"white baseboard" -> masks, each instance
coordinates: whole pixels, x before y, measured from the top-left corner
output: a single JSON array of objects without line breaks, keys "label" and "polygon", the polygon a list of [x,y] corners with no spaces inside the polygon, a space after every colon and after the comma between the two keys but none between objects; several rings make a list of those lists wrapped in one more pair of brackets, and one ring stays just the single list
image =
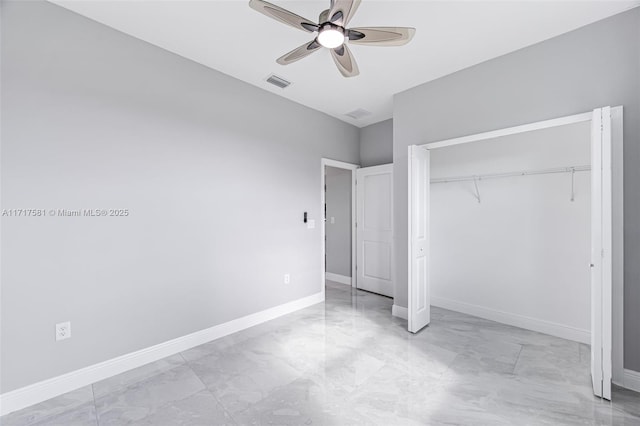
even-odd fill
[{"label": "white baseboard", "polygon": [[406,320],[408,319],[408,308],[399,306],[394,304],[392,307],[392,315]]},{"label": "white baseboard", "polygon": [[27,407],[124,372],[178,353],[225,336],[324,301],[324,293],[319,293],[255,313],[153,346],[74,371],[21,388],[0,395],[0,415],[4,415]]},{"label": "white baseboard", "polygon": [[457,301],[445,298],[431,296],[431,304],[434,306],[475,316],[486,319],[558,337],[586,344],[590,344],[590,330],[586,330],[521,315],[496,310],[480,306]]},{"label": "white baseboard", "polygon": [[640,392],[640,373],[632,370],[624,369],[624,381],[623,386],[628,389],[638,392]]},{"label": "white baseboard", "polygon": [[328,280],[339,283],[351,286],[352,282],[351,277],[346,276],[328,272],[326,272],[325,275],[326,280]]}]

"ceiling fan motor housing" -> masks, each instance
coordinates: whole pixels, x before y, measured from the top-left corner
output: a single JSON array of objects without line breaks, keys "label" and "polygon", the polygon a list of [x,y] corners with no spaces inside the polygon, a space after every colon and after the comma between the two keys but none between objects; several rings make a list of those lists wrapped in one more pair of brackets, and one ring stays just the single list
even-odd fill
[{"label": "ceiling fan motor housing", "polygon": [[319,25],[318,31],[319,33],[328,30],[336,30],[340,32],[344,35],[345,34],[345,30],[346,29],[341,26],[334,24],[330,22],[326,22],[324,23]]},{"label": "ceiling fan motor housing", "polygon": [[325,47],[330,48],[336,48],[340,46],[344,43],[345,35],[345,29],[341,26],[334,24],[330,22],[326,22],[321,24],[318,30],[318,35],[317,39],[319,43]]}]

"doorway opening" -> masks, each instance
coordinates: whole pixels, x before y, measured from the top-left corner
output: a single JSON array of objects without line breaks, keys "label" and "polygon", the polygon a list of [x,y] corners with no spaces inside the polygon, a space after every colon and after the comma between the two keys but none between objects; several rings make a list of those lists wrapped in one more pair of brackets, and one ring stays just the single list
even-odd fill
[{"label": "doorway opening", "polygon": [[[321,166],[322,187],[321,196],[321,209],[323,213],[321,242],[322,246],[322,276],[323,290],[325,281],[347,285],[353,288],[385,296],[394,299],[393,204],[393,163],[361,168],[357,165],[328,159],[322,159]],[[399,316],[395,304],[393,308],[394,315]]]},{"label": "doorway opening", "polygon": [[359,165],[328,159],[322,159],[321,182],[321,210],[323,215],[322,226],[322,264],[322,292],[324,292],[326,280],[355,288],[356,266],[356,246],[355,242],[356,230],[356,171]]},{"label": "doorway opening", "polygon": [[[508,179],[524,181],[513,173],[520,171],[520,176],[549,176],[553,174],[571,176],[566,196],[575,203],[575,184],[577,175],[591,169],[588,227],[589,233],[589,255],[569,256],[582,258],[581,275],[590,277],[585,286],[588,296],[590,320],[587,331],[591,346],[591,372],[594,394],[607,399],[611,399],[611,383],[622,370],[622,307],[623,303],[622,262],[622,107],[613,108],[605,107],[587,113],[417,146],[409,146],[409,240],[408,329],[415,333],[430,322],[430,306],[434,297],[433,291],[440,291],[429,282],[434,278],[433,253],[442,247],[432,245],[437,234],[430,227],[432,218],[443,216],[432,210],[432,185],[448,180],[468,183],[470,197],[481,203],[490,195],[491,187],[479,184],[481,176],[487,179],[503,179],[500,185],[505,186]],[[510,136],[573,125],[581,123],[589,132],[587,141],[590,145],[590,164],[570,164],[544,166],[544,161],[536,168],[519,170],[477,171],[465,176],[434,176],[431,161],[438,149]],[[549,269],[554,259],[531,255],[524,258],[519,267],[534,271]],[[486,293],[479,295],[492,303],[505,301],[501,292],[487,288],[477,289]],[[583,212],[580,220],[582,231],[574,230],[578,240],[585,240],[585,218]],[[548,322],[540,321],[537,325],[512,324],[533,329],[538,325],[549,326]],[[556,185],[547,186],[548,195],[543,192],[540,196],[550,195],[558,189]],[[474,315],[488,317],[488,311],[475,310]],[[574,312],[582,323],[586,322],[584,313]],[[474,307],[472,303],[458,304],[458,309]],[[517,312],[519,320],[532,319],[525,314]],[[575,340],[585,340],[586,336],[578,331]],[[494,153],[493,159],[499,163],[502,153]],[[491,314],[495,316],[506,313],[496,308]],[[510,194],[514,201],[521,195],[517,191]],[[488,318],[508,323],[508,318]],[[534,204],[528,207],[527,213],[539,207]],[[482,152],[481,144],[471,144],[477,149]],[[563,332],[577,332],[566,327]],[[513,264],[505,264],[505,268],[513,268]],[[536,330],[553,334],[552,330]],[[556,306],[551,314],[558,315]],[[553,296],[554,290],[545,292]],[[474,247],[478,252],[483,247]],[[486,269],[488,265],[477,265]],[[502,208],[509,208],[508,202]]]}]

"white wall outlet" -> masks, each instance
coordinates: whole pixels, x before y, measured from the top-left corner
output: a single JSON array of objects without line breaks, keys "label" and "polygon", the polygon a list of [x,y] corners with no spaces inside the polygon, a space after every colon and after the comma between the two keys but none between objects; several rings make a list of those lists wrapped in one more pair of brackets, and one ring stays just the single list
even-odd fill
[{"label": "white wall outlet", "polygon": [[290,274],[285,274],[284,277],[284,284],[289,284],[290,282]]},{"label": "white wall outlet", "polygon": [[315,220],[311,219],[309,220],[308,220],[307,224],[307,228],[310,229],[314,229],[315,227]]},{"label": "white wall outlet", "polygon": [[333,224],[335,224],[335,217],[331,217],[330,219],[330,223]]},{"label": "white wall outlet", "polygon": [[70,322],[62,322],[64,323],[60,323],[56,324],[55,328],[56,334],[55,332],[56,340],[57,341],[67,339],[71,337],[71,327]]}]

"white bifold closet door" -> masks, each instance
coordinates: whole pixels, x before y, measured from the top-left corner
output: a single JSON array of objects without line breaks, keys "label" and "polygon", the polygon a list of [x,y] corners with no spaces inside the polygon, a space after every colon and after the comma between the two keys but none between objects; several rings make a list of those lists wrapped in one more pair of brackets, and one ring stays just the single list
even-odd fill
[{"label": "white bifold closet door", "polygon": [[356,224],[357,254],[357,288],[388,296],[393,298],[393,173],[392,164],[357,169],[357,220]]},{"label": "white bifold closet door", "polygon": [[591,152],[591,198],[592,202],[591,215],[591,237],[592,241],[591,254],[591,375],[595,395],[610,400],[611,396],[612,366],[612,197],[612,160],[611,107],[593,110]]},{"label": "white bifold closet door", "polygon": [[430,153],[427,149],[417,146],[410,146],[408,154],[409,182],[409,202],[408,207],[409,211],[408,226],[409,230],[408,241],[409,245],[408,252],[409,256],[408,273],[409,284],[408,289],[408,330],[414,334],[430,323],[430,312],[429,255],[430,248],[429,243],[430,171]]}]

